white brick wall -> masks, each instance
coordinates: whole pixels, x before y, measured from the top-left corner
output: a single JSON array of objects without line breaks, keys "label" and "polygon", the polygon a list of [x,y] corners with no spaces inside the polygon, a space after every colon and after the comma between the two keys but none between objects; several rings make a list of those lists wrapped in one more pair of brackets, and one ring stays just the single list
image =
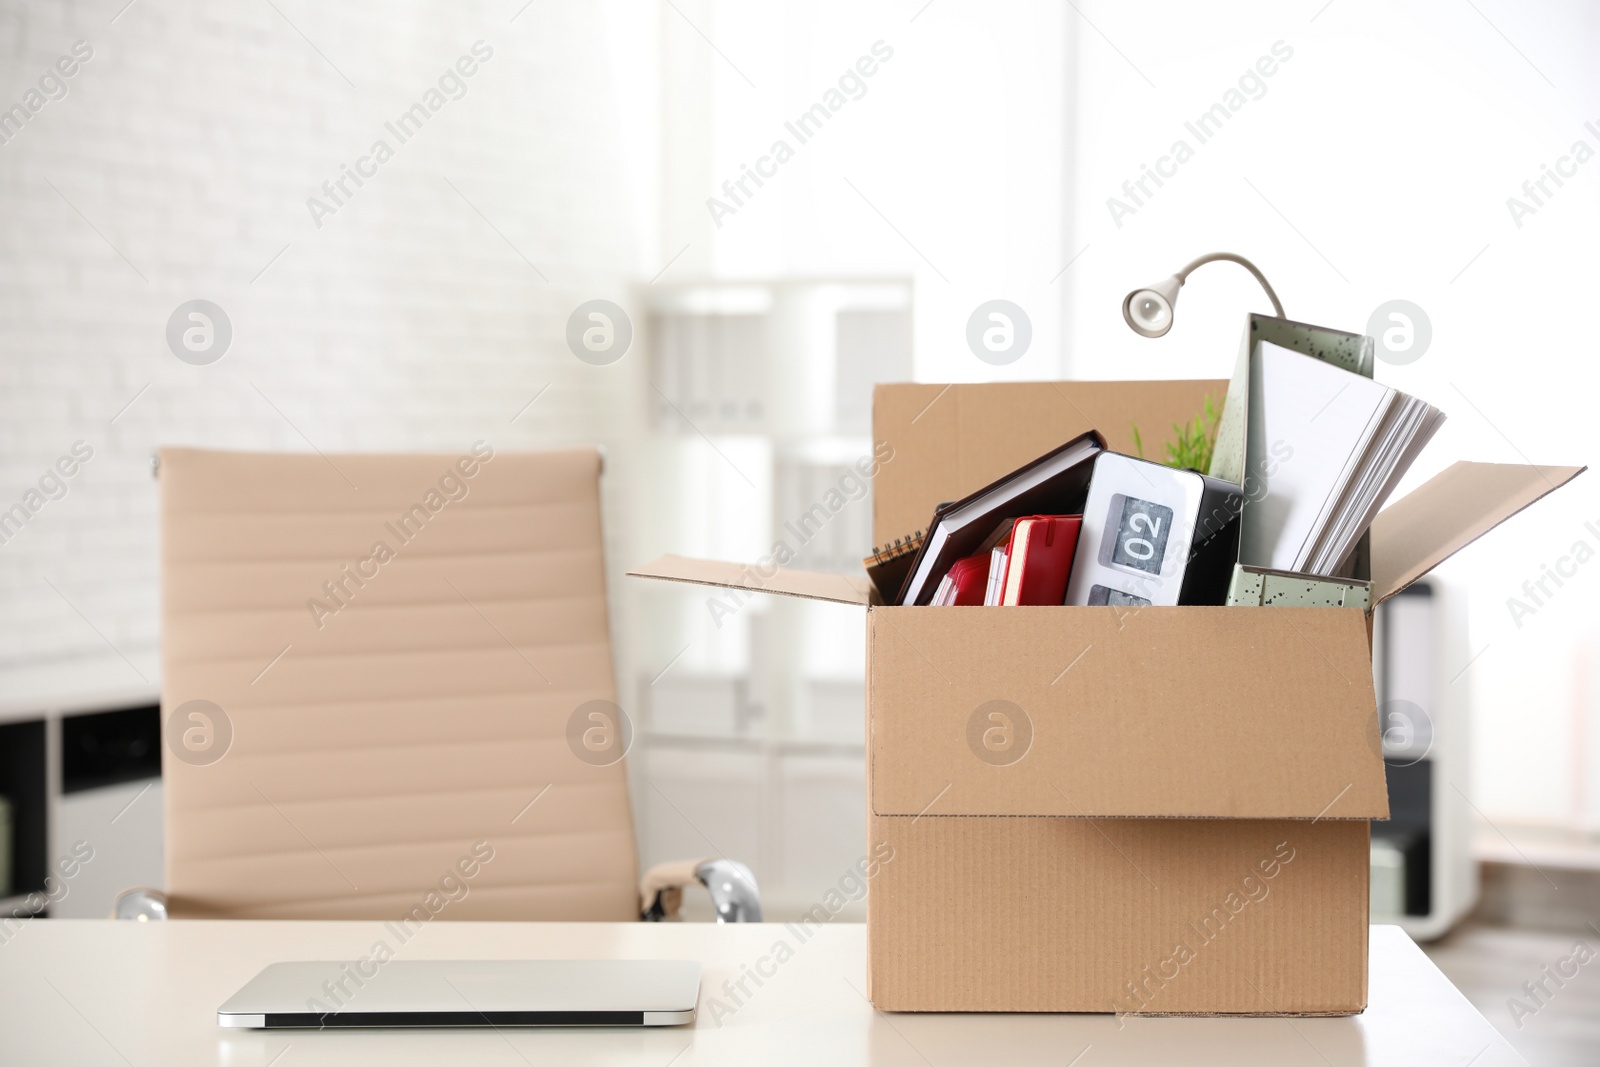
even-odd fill
[{"label": "white brick wall", "polygon": [[[532,4],[469,2],[398,11],[375,0],[326,5],[290,0],[214,5],[182,0],[93,3],[13,0],[0,11],[0,109],[19,102],[80,39],[94,50],[65,87],[0,148],[0,509],[10,508],[77,439],[93,447],[95,457],[0,550],[0,671],[54,659],[108,656],[107,640],[150,673],[157,642],[156,493],[149,456],[161,444],[306,450],[457,449],[479,437],[513,449],[605,440],[617,456],[640,411],[635,359],[604,369],[580,364],[564,346],[565,317],[582,300],[600,296],[626,301],[627,284],[656,272],[648,205],[653,92],[645,81],[656,27],[654,10],[613,11],[602,4]],[[220,363],[191,367],[166,348],[166,319],[182,301],[212,299],[232,319],[233,343]],[[494,54],[407,144],[384,129],[480,39]],[[382,136],[396,154],[319,230],[305,201]],[[552,388],[513,425],[515,413],[549,382]]]}]

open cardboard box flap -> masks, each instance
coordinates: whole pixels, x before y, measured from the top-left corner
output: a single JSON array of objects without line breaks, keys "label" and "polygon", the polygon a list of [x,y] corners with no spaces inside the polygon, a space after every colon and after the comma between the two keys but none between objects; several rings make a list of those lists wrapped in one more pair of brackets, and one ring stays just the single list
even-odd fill
[{"label": "open cardboard box flap", "polygon": [[628,576],[649,578],[745,591],[763,592],[848,605],[866,606],[879,602],[870,581],[864,575],[853,577],[836,573],[787,568],[772,568],[769,573],[755,564],[721,561],[667,554],[627,572]]},{"label": "open cardboard box flap", "polygon": [[1381,510],[1371,528],[1373,600],[1377,604],[1392,597],[1477,538],[1583,472],[1587,467],[1499,464],[1459,461],[1404,497]]}]

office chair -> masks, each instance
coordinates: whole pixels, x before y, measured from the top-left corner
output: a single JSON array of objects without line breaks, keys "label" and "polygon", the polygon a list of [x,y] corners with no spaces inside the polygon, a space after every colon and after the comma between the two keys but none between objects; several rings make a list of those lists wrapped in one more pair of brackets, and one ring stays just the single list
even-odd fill
[{"label": "office chair", "polygon": [[598,451],[503,454],[481,443],[456,455],[332,455],[164,449],[156,459],[161,493],[165,892],[135,888],[117,897],[117,918],[205,917],[311,919],[635,920],[676,917],[686,884],[706,885],[720,921],[760,921],[757,885],[747,866],[722,857],[659,865],[639,877],[624,760],[630,729],[617,708],[604,582]]}]

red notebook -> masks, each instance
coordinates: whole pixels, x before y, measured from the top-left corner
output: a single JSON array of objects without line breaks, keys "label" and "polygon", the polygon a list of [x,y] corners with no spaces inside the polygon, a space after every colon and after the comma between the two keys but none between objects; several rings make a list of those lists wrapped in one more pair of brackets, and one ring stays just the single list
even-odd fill
[{"label": "red notebook", "polygon": [[1000,600],[1001,605],[1063,605],[1083,517],[1076,515],[1063,516],[1030,516],[1017,519],[1010,540],[1007,568]]},{"label": "red notebook", "polygon": [[990,558],[988,552],[981,555],[959,559],[954,563],[940,584],[932,602],[933,606],[983,606],[989,574]]}]

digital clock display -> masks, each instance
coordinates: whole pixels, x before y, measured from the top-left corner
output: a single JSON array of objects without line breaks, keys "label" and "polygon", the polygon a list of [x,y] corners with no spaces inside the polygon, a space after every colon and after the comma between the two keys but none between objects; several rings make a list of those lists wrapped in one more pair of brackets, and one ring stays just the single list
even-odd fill
[{"label": "digital clock display", "polygon": [[1117,494],[1112,499],[1111,516],[1115,518],[1112,563],[1154,575],[1160,575],[1174,513],[1169,507],[1131,496]]},{"label": "digital clock display", "polygon": [[1091,587],[1088,602],[1090,606],[1121,606],[1138,607],[1151,606],[1152,601],[1138,595],[1096,584]]}]

